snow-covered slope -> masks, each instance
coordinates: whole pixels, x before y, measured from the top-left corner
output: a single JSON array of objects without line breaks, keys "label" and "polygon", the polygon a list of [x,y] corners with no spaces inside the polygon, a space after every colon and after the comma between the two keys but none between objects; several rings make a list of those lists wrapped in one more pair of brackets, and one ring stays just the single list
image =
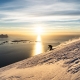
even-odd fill
[{"label": "snow-covered slope", "polygon": [[40,54],[30,58],[24,60],[10,65],[2,68],[0,70],[0,80],[80,80],[80,39],[74,39],[76,40],[69,41],[56,47],[57,48],[51,51],[45,52],[44,54]]}]

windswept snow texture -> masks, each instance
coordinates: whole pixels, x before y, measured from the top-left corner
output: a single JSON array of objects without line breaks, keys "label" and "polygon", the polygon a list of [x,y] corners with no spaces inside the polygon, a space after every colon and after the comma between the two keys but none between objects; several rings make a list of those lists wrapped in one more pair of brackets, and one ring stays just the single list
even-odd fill
[{"label": "windswept snow texture", "polygon": [[51,51],[45,52],[44,54],[40,54],[30,58],[24,60],[10,65],[2,68],[0,70],[0,80],[80,80],[80,39],[77,39],[70,41],[64,44],[62,44],[56,47],[57,48]]}]

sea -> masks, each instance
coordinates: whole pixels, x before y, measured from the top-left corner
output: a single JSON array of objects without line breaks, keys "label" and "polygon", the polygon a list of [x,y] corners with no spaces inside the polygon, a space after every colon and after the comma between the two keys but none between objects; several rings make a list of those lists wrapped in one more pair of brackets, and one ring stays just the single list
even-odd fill
[{"label": "sea", "polygon": [[19,36],[10,36],[7,38],[0,38],[0,68],[16,62],[26,59],[39,54],[45,54],[46,51],[48,51],[48,45],[52,45],[53,47],[53,48],[59,45],[60,44],[65,42],[66,41],[71,40],[77,38],[79,38],[80,36],[80,35],[54,35],[56,36],[52,35],[46,36],[48,35],[44,36],[46,35],[42,36],[41,35],[33,36],[25,36],[21,35]]}]

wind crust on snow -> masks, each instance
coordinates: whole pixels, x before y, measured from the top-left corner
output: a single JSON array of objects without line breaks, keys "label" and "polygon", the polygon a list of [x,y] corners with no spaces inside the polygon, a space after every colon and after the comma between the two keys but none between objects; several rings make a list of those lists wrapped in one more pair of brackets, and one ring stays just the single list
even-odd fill
[{"label": "wind crust on snow", "polygon": [[[54,66],[54,64],[58,64],[56,66],[58,67],[58,65],[62,65],[58,68],[63,69],[66,68],[65,70],[65,74],[67,74],[67,73],[71,75],[74,74],[75,74],[76,77],[76,75],[78,76],[74,79],[65,79],[68,80],[80,80],[80,76],[79,78],[80,72],[80,38],[78,39],[77,39],[70,41],[64,43],[59,45],[60,46],[55,47],[57,48],[51,51],[45,52],[44,54],[40,54],[30,58],[23,60],[13,64],[7,66],[0,69],[0,74],[2,74],[4,72],[14,68],[17,70],[26,69],[31,68],[35,69],[33,68],[37,66],[48,65],[49,66],[50,65]],[[49,79],[51,78],[47,79],[48,80],[59,80],[55,78],[56,79]],[[36,80],[34,79],[29,79],[32,80]],[[58,79],[61,80],[65,80],[63,79]],[[60,69],[56,69],[58,70]],[[20,78],[19,80],[21,80]],[[40,80],[42,80],[41,78]],[[45,78],[44,80],[46,80]]]}]

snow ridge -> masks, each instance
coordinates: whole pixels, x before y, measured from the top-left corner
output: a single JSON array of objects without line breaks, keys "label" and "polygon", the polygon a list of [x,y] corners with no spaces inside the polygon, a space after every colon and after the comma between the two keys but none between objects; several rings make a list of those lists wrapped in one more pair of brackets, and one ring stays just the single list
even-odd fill
[{"label": "snow ridge", "polygon": [[[68,43],[62,44],[56,47],[57,48],[51,51],[48,51],[43,54],[40,54],[30,58],[24,60],[10,65],[2,68],[0,70],[0,80],[80,80],[80,76],[79,78],[80,72],[80,38],[78,39],[77,39],[70,41],[66,42]],[[10,73],[11,71],[11,75]]]}]

